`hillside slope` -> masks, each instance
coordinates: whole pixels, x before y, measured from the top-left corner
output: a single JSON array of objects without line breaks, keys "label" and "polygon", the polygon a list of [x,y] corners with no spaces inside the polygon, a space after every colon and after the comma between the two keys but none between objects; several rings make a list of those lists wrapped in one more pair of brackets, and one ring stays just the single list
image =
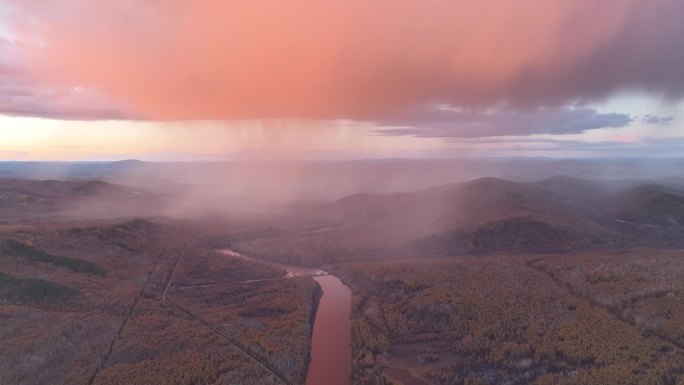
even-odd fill
[{"label": "hillside slope", "polygon": [[312,210],[323,225],[311,231],[281,232],[278,236],[238,242],[234,245],[245,252],[264,257],[312,264],[347,260],[426,255],[447,255],[504,250],[526,252],[563,251],[584,248],[666,244],[672,246],[684,231],[678,224],[684,223],[684,191],[641,181],[594,181],[558,176],[535,182],[517,182],[494,178],[483,178],[464,183],[452,184],[405,193],[389,194],[355,194]]}]

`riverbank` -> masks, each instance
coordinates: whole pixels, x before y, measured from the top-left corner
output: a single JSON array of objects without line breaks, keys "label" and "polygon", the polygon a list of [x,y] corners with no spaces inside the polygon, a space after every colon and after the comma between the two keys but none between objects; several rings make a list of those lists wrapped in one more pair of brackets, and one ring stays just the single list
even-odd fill
[{"label": "riverbank", "polygon": [[316,306],[312,311],[313,320],[312,343],[306,385],[350,385],[349,378],[351,367],[351,308],[352,292],[350,288],[337,277],[316,268],[285,264],[247,256],[230,249],[223,249],[223,253],[228,255],[266,264],[283,270],[287,273],[282,279],[306,276],[313,277],[322,291]]}]

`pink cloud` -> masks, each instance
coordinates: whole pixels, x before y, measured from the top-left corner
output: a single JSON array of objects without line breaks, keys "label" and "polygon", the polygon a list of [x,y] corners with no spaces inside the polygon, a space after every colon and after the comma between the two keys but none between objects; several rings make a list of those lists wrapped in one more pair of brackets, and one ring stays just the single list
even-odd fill
[{"label": "pink cloud", "polygon": [[334,1],[136,0],[104,1],[80,0],[8,0],[25,15],[11,25],[15,35],[42,37],[26,58],[42,83],[77,84],[99,90],[127,107],[131,115],[147,119],[218,119],[283,117],[372,119],[430,103],[477,107],[506,103],[515,106],[559,105],[571,101],[599,98],[624,89],[640,89],[678,97],[684,94],[684,53],[678,40],[684,35],[684,2],[666,0],[529,0],[516,2],[505,0],[354,0]]}]

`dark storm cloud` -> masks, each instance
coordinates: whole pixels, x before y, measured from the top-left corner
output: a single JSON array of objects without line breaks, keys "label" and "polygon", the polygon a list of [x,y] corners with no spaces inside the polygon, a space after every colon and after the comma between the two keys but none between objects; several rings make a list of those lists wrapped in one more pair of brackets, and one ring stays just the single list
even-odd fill
[{"label": "dark storm cloud", "polygon": [[652,125],[668,126],[674,121],[674,117],[670,116],[664,116],[664,117],[648,114],[643,117],[641,121],[645,124]]},{"label": "dark storm cloud", "polygon": [[621,113],[602,113],[588,107],[554,107],[521,109],[508,107],[492,109],[484,111],[464,111],[443,106],[417,109],[411,113],[400,115],[394,119],[388,119],[377,121],[380,126],[393,126],[394,128],[379,128],[378,132],[387,135],[411,135],[419,137],[462,138],[470,138],[513,135],[514,136],[537,134],[575,134],[598,128],[616,128],[628,126],[634,120],[630,115]]}]

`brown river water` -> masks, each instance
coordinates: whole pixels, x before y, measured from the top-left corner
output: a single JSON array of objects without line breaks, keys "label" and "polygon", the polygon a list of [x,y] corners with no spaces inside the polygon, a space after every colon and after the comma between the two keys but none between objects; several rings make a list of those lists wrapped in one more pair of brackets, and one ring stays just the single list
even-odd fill
[{"label": "brown river water", "polygon": [[[312,342],[311,360],[305,385],[349,385],[349,375],[351,367],[351,289],[338,278],[333,275],[322,275],[313,277],[322,289],[322,296],[320,300],[314,323]],[[229,255],[257,261],[281,268],[288,272],[288,277],[301,276],[311,276],[317,273],[323,273],[318,269],[279,263],[248,257],[228,249],[224,253]]]}]

